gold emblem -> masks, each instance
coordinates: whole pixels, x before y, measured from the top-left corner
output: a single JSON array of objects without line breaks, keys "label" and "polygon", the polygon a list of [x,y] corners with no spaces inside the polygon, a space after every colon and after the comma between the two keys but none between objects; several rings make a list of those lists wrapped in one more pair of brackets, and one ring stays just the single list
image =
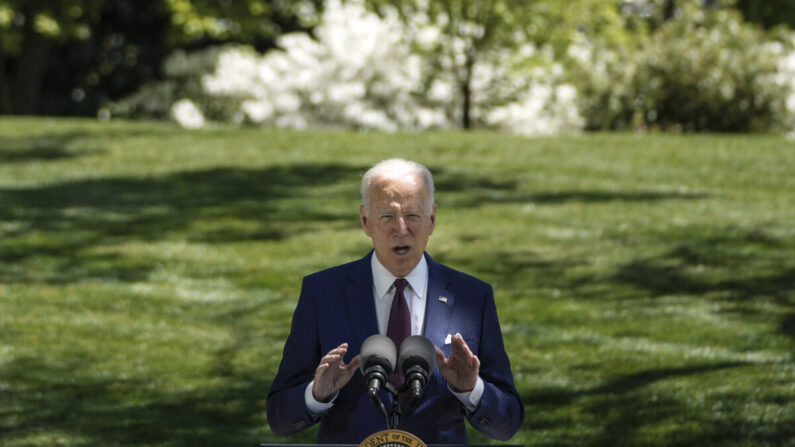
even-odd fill
[{"label": "gold emblem", "polygon": [[360,443],[358,447],[427,447],[425,443],[411,433],[401,430],[393,430],[380,431],[371,435]]}]

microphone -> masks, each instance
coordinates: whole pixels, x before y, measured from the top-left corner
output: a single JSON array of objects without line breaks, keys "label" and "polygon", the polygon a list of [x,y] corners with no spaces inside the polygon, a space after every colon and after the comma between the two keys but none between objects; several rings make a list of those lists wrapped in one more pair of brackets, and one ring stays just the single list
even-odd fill
[{"label": "microphone", "polygon": [[364,376],[368,391],[368,396],[384,416],[387,417],[386,409],[378,394],[380,387],[387,383],[389,375],[395,370],[396,349],[392,340],[388,337],[376,334],[367,338],[362,345],[360,353],[360,369]]},{"label": "microphone", "polygon": [[398,363],[400,370],[404,377],[410,391],[412,402],[416,403],[421,396],[422,389],[432,373],[436,354],[434,344],[427,338],[420,335],[414,335],[403,340]]}]

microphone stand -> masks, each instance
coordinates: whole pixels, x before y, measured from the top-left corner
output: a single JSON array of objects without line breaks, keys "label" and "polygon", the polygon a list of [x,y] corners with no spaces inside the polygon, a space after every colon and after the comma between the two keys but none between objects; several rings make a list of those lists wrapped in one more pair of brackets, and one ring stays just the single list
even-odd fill
[{"label": "microphone stand", "polygon": [[402,422],[402,416],[400,408],[400,404],[398,398],[398,390],[391,383],[387,382],[385,385],[386,389],[391,393],[392,397],[392,406],[388,423],[387,428],[390,429],[400,429]]}]

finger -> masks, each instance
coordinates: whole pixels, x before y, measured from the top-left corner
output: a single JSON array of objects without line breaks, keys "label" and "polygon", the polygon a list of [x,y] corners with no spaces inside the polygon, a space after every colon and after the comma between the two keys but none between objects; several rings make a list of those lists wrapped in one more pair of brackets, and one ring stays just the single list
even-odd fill
[{"label": "finger", "polygon": [[453,336],[452,341],[453,347],[459,349],[465,348],[469,349],[465,341],[461,335],[459,334],[455,334],[457,335]]},{"label": "finger", "polygon": [[441,369],[446,363],[446,359],[443,352],[438,347],[434,346],[436,353],[436,360],[437,364]]},{"label": "finger", "polygon": [[453,339],[452,345],[453,355],[467,360],[467,363],[469,363],[469,359],[475,355],[473,354],[464,340],[462,336],[456,335]]},{"label": "finger", "polygon": [[329,369],[329,364],[325,364],[321,363],[316,369],[315,375],[315,379],[316,383],[323,377],[325,372]]},{"label": "finger", "polygon": [[329,365],[338,363],[341,359],[342,358],[340,355],[336,354],[328,354],[322,358],[320,362],[321,365],[325,364],[329,364]]},{"label": "finger", "polygon": [[360,366],[360,357],[358,354],[357,356],[353,358],[346,368],[350,370],[355,370],[359,368]]},{"label": "finger", "polygon": [[343,357],[345,353],[347,353],[348,344],[346,343],[342,343],[342,344],[335,348],[330,351],[327,355],[332,354],[339,355],[343,355]]},{"label": "finger", "polygon": [[343,343],[329,351],[326,355],[330,355],[343,353],[347,352],[347,347],[348,349],[347,343]]},{"label": "finger", "polygon": [[347,347],[348,347],[347,343],[343,343],[330,351],[321,359],[321,363],[335,363],[340,361],[344,356],[347,352]]},{"label": "finger", "polygon": [[356,360],[343,367],[340,367],[340,387],[348,383],[353,376],[359,368],[358,366],[359,362]]}]

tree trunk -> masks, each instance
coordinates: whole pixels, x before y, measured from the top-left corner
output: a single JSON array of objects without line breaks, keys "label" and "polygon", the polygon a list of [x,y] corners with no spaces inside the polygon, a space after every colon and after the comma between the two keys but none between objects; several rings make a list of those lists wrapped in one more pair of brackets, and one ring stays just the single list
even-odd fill
[{"label": "tree trunk", "polygon": [[26,19],[23,34],[23,42],[18,61],[17,70],[11,94],[11,100],[12,112],[16,114],[34,114],[39,111],[41,98],[42,82],[50,44],[44,36],[36,32],[33,27],[33,15],[31,11],[26,11]]},{"label": "tree trunk", "polygon": [[11,113],[11,105],[9,93],[9,88],[8,77],[6,73],[5,58],[3,51],[2,33],[0,33],[0,115],[9,114]]},{"label": "tree trunk", "polygon": [[471,119],[470,115],[471,103],[471,98],[470,81],[466,80],[462,86],[463,103],[462,126],[465,129],[471,129]]},{"label": "tree trunk", "polygon": [[676,0],[665,0],[663,7],[663,15],[664,21],[669,21],[674,18],[677,7]]},{"label": "tree trunk", "polygon": [[463,82],[461,84],[461,88],[463,99],[462,127],[467,130],[471,129],[472,126],[471,121],[471,109],[472,93],[471,89],[472,75],[474,64],[474,57],[471,51],[468,50],[464,69],[465,69]]}]

